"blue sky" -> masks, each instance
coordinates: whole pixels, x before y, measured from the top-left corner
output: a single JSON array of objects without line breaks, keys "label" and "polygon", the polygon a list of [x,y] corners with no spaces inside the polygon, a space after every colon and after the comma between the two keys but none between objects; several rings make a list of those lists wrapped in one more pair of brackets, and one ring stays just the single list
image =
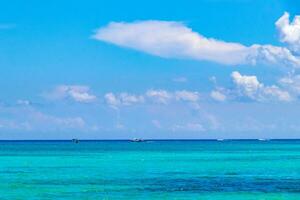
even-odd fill
[{"label": "blue sky", "polygon": [[0,90],[0,139],[62,139],[77,138],[90,139],[161,138],[296,138],[300,137],[300,106],[299,102],[300,88],[300,4],[294,1],[227,0],[175,1],[73,1],[72,3],[65,1],[12,1],[3,1],[0,11],[0,65],[1,69]]}]

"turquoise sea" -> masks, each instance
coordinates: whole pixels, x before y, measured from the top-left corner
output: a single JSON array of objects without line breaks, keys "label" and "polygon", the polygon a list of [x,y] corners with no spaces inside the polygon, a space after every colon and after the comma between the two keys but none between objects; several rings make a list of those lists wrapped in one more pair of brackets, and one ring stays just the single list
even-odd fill
[{"label": "turquoise sea", "polygon": [[32,200],[55,199],[66,200],[89,199],[182,199],[225,200],[261,200],[300,199],[300,140],[280,140],[262,141],[252,140],[204,141],[199,140],[195,141],[148,141],[136,143],[128,141],[81,141],[77,144],[70,141],[0,141],[0,200]]}]

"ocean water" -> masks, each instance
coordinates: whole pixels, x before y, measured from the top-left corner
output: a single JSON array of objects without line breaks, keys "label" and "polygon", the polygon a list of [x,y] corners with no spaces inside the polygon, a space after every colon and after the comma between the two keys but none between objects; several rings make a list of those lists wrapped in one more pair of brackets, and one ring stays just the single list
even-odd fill
[{"label": "ocean water", "polygon": [[151,141],[136,143],[125,141],[82,141],[77,144],[67,141],[0,141],[0,200],[23,200],[28,199],[32,200],[53,199],[65,200],[90,199],[190,199],[213,200],[263,200],[300,199],[300,140],[252,141]]}]

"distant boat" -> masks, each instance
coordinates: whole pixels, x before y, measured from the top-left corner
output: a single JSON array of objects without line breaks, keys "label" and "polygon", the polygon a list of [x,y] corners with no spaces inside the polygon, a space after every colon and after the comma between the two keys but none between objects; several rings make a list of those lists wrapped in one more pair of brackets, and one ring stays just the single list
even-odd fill
[{"label": "distant boat", "polygon": [[79,143],[79,140],[77,139],[72,139],[72,142],[75,143]]},{"label": "distant boat", "polygon": [[217,141],[224,141],[224,139],[217,139]]},{"label": "distant boat", "polygon": [[134,138],[130,141],[133,142],[144,142],[144,140],[140,138]]},{"label": "distant boat", "polygon": [[266,139],[262,138],[257,140],[261,141],[268,141],[270,139]]}]

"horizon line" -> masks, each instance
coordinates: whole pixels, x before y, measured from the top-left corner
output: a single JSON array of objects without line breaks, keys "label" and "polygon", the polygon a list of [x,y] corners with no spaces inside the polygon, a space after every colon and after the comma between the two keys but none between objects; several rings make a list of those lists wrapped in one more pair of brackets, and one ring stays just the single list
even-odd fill
[{"label": "horizon line", "polygon": [[[149,141],[216,141],[220,142],[231,141],[260,141],[262,142],[267,141],[271,141],[296,140],[300,140],[300,138],[276,138],[272,139],[266,138],[244,138],[246,139],[240,138],[241,139],[235,138],[228,139],[222,138],[218,138],[214,139],[141,139],[146,142]],[[83,139],[73,138],[71,139],[0,139],[0,142],[47,142],[52,142],[50,141],[56,142],[54,141],[60,142],[71,141],[75,139],[76,140],[84,142],[101,141],[105,142],[105,141],[109,142],[110,141],[133,141],[133,139]]]}]

